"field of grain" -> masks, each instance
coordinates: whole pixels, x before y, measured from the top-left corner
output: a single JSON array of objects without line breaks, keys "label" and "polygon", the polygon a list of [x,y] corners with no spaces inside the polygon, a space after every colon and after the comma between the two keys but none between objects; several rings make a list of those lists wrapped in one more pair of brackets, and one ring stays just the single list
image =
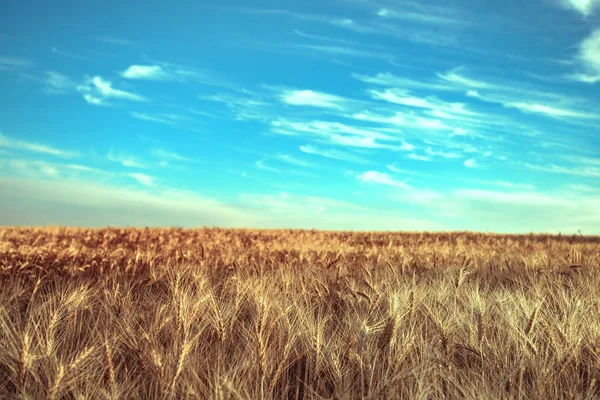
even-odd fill
[{"label": "field of grain", "polygon": [[0,230],[0,398],[46,399],[304,399],[569,398],[592,399],[600,396],[600,238],[577,236],[516,236],[461,233],[363,233],[238,230],[4,228]]}]

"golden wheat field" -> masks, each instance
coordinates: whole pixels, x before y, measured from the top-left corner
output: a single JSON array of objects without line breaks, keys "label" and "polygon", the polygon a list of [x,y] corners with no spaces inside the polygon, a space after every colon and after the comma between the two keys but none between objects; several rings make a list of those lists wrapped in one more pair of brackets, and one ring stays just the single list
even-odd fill
[{"label": "golden wheat field", "polygon": [[322,399],[555,398],[592,399],[600,396],[600,238],[577,236],[517,236],[462,233],[364,233],[274,230],[174,229],[130,229],[2,228],[0,232],[0,399]]}]

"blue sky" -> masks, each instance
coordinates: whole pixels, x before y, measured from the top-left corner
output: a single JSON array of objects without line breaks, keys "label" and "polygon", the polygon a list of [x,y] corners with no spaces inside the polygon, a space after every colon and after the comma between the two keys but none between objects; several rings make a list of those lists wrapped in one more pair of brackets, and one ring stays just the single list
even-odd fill
[{"label": "blue sky", "polygon": [[600,232],[600,0],[550,0],[521,2],[332,0],[326,1],[223,1],[68,2],[27,1],[3,3],[0,25],[0,225],[167,226],[203,226],[377,230],[472,230],[496,232]]}]

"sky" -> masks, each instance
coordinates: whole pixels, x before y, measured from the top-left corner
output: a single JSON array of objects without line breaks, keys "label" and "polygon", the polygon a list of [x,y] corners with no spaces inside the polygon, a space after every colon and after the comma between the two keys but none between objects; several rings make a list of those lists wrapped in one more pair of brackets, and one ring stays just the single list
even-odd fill
[{"label": "sky", "polygon": [[37,1],[3,2],[0,21],[0,225],[149,226],[283,228],[418,231],[466,230],[505,233],[534,232],[600,234],[600,0],[546,0],[486,2],[478,0],[413,1],[367,0],[240,1]]}]

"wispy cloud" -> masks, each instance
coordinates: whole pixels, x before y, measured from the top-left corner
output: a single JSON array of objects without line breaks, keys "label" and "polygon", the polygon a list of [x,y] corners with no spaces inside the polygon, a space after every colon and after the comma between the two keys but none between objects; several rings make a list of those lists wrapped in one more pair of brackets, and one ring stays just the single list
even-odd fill
[{"label": "wispy cloud", "polygon": [[67,76],[58,72],[54,71],[46,71],[45,83],[46,85],[46,92],[53,94],[64,94],[69,92],[73,90],[78,85]]},{"label": "wispy cloud", "polygon": [[321,35],[311,34],[295,29],[294,33],[300,37],[316,41],[325,42],[335,43],[339,45],[347,45],[359,47],[378,48],[385,48],[377,45],[362,43],[358,41],[354,41],[335,37],[325,36]]},{"label": "wispy cloud", "polygon": [[191,120],[187,116],[178,114],[166,114],[164,113],[152,114],[137,112],[130,112],[131,116],[137,119],[169,125],[176,125],[181,122],[185,122]]},{"label": "wispy cloud", "polygon": [[272,157],[279,161],[290,164],[296,166],[311,168],[315,166],[309,162],[302,160],[290,155],[281,153],[279,153]]},{"label": "wispy cloud", "polygon": [[79,164],[68,163],[37,159],[25,158],[14,158],[16,154],[10,154],[11,158],[0,158],[0,169],[3,173],[10,172],[10,175],[33,178],[77,178],[83,176],[97,178],[101,177],[105,178],[112,173]]},{"label": "wispy cloud", "polygon": [[122,154],[118,154],[111,150],[107,156],[108,160],[114,162],[121,164],[123,166],[130,168],[145,168],[146,166],[140,162],[133,156]]},{"label": "wispy cloud", "polygon": [[410,189],[411,187],[406,182],[400,181],[394,178],[388,174],[375,171],[368,171],[357,175],[358,180],[364,183],[372,183],[404,189]]},{"label": "wispy cloud", "polygon": [[263,97],[255,93],[236,94],[228,93],[219,93],[214,95],[200,96],[198,98],[199,100],[219,103],[223,104],[234,114],[234,118],[238,120],[268,120],[268,115],[265,110],[271,104],[262,98]]},{"label": "wispy cloud", "polygon": [[282,173],[285,172],[280,169],[267,165],[264,160],[259,160],[254,163],[254,165],[258,168],[266,171],[278,173]]},{"label": "wispy cloud", "polygon": [[348,152],[343,151],[334,149],[322,149],[322,148],[309,145],[300,146],[300,151],[309,154],[317,155],[323,157],[343,161],[357,163],[367,163],[368,161],[363,158]]},{"label": "wispy cloud", "polygon": [[168,80],[174,78],[171,74],[167,73],[161,66],[157,65],[131,65],[125,70],[120,74],[125,78],[129,79],[152,80]]},{"label": "wispy cloud", "polygon": [[125,47],[129,47],[133,46],[137,44],[135,41],[132,41],[127,39],[111,36],[94,36],[93,39],[99,42],[114,45]]},{"label": "wispy cloud", "polygon": [[474,159],[468,159],[463,162],[464,166],[470,168],[476,168],[478,165],[476,160]]},{"label": "wispy cloud", "polygon": [[515,102],[507,102],[503,104],[510,108],[515,108],[521,111],[528,113],[542,114],[547,116],[559,118],[597,119],[600,119],[600,113],[595,113],[562,108],[535,103]]},{"label": "wispy cloud", "polygon": [[54,46],[51,49],[52,53],[60,56],[78,60],[85,61],[90,61],[90,58],[82,56],[78,54],[72,53],[65,51],[63,51]]},{"label": "wispy cloud", "polygon": [[154,183],[154,178],[151,176],[141,173],[129,173],[128,176],[144,186],[152,186]]},{"label": "wispy cloud", "polygon": [[593,14],[596,9],[600,7],[600,0],[561,0],[561,3],[564,7],[572,9],[582,14],[583,16],[587,17]]},{"label": "wispy cloud", "polygon": [[22,58],[16,57],[12,57],[0,56],[0,70],[5,70],[20,69],[27,68],[33,66],[33,64],[30,60]]},{"label": "wispy cloud", "polygon": [[[591,33],[588,37],[583,40],[579,47],[579,52],[577,56],[577,60],[581,69],[579,72],[570,75],[571,78],[582,82],[592,84],[600,82],[600,27]],[[600,0],[596,3],[600,5]]]},{"label": "wispy cloud", "polygon": [[221,87],[236,91],[240,90],[238,86],[215,72],[178,64],[156,60],[147,59],[148,64],[137,64],[131,65],[119,74],[124,78],[134,80],[165,81],[180,82],[180,83],[189,82],[197,83],[208,86]]},{"label": "wispy cloud", "polygon": [[40,172],[45,175],[51,177],[55,177],[59,176],[59,170],[54,167],[46,164],[42,164],[41,166],[40,164]]},{"label": "wispy cloud", "polygon": [[462,155],[459,154],[454,152],[448,152],[440,150],[434,150],[430,147],[427,147],[425,151],[429,156],[445,158],[451,159],[462,158]]},{"label": "wispy cloud", "polygon": [[534,190],[535,186],[531,184],[523,184],[504,181],[498,180],[500,181],[495,181],[489,182],[490,184],[502,187],[511,189],[530,190]]},{"label": "wispy cloud", "polygon": [[[369,112],[362,112],[351,115],[352,118],[362,121],[365,121],[397,127],[403,127],[416,128],[419,130],[425,130],[434,133],[446,131],[450,131],[451,135],[457,135],[466,132],[466,130],[453,124],[448,124],[438,119],[427,116],[422,116],[413,112],[408,113],[396,112],[390,116],[385,116],[376,114]],[[452,119],[451,115],[439,110],[431,110],[430,115],[440,115],[447,119]],[[454,119],[458,119],[455,115]]]},{"label": "wispy cloud", "polygon": [[453,86],[443,82],[431,82],[420,80],[412,79],[405,77],[400,77],[388,72],[381,72],[374,75],[356,74],[357,73],[351,74],[354,78],[368,84],[387,87],[396,87],[416,89],[425,89],[439,91],[443,91],[456,90]]},{"label": "wispy cloud", "polygon": [[362,58],[391,59],[391,55],[383,52],[367,50],[365,49],[341,45],[312,44],[300,43],[287,43],[280,48],[287,52],[293,53],[294,52],[298,53],[299,52],[306,54],[313,55],[320,53],[337,56],[344,56]]},{"label": "wispy cloud", "polygon": [[375,90],[370,90],[369,92],[374,99],[383,100],[395,104],[402,105],[407,107],[428,109],[438,112],[433,115],[450,118],[452,115],[471,116],[476,116],[478,114],[468,109],[464,103],[454,102],[446,102],[441,100],[434,96],[422,97],[415,96],[403,90],[390,88],[383,91]]},{"label": "wispy cloud", "polygon": [[348,102],[348,100],[340,96],[330,94],[311,90],[284,90],[280,96],[280,100],[286,104],[297,106],[306,106],[324,108],[331,108],[340,109],[344,108],[344,104]]},{"label": "wispy cloud", "polygon": [[443,194],[439,192],[431,190],[417,188],[410,185],[405,181],[401,181],[386,173],[375,171],[369,171],[355,175],[356,179],[364,184],[377,185],[390,188],[395,192],[390,198],[403,202],[415,204],[438,204],[439,200],[444,198]]},{"label": "wispy cloud", "polygon": [[279,119],[271,122],[271,131],[275,133],[287,135],[299,135],[312,137],[317,142],[333,144],[341,146],[374,149],[385,149],[401,151],[409,151],[415,147],[404,141],[402,137],[388,135],[375,129],[372,129],[343,124],[338,122],[320,121],[292,121],[284,119]]},{"label": "wispy cloud", "polygon": [[10,138],[0,133],[0,148],[6,148],[16,150],[20,150],[30,152],[50,155],[67,158],[76,157],[80,155],[75,152],[66,151],[45,145],[41,144],[24,141],[17,139]]},{"label": "wispy cloud", "polygon": [[421,161],[431,161],[431,159],[430,158],[426,156],[420,155],[413,153],[411,153],[407,155],[407,158],[414,160]]},{"label": "wispy cloud", "polygon": [[115,99],[140,102],[146,100],[145,98],[137,94],[130,92],[113,88],[113,83],[98,76],[86,80],[84,84],[77,85],[76,90],[81,93],[88,104],[99,105],[105,104],[106,100]]},{"label": "wispy cloud", "polygon": [[456,68],[452,70],[445,73],[438,73],[438,77],[445,81],[452,83],[477,89],[498,89],[498,86],[487,82],[471,79],[458,73],[463,68]]},{"label": "wispy cloud", "polygon": [[536,101],[519,101],[516,96],[507,97],[506,95],[483,95],[475,90],[468,90],[465,94],[469,97],[475,98],[485,102],[500,104],[507,108],[513,108],[525,113],[542,115],[548,117],[567,120],[568,119],[582,120],[591,119],[600,119],[600,113],[583,109],[570,108],[553,104],[547,104]]},{"label": "wispy cloud", "polygon": [[562,158],[572,163],[581,164],[586,164],[600,167],[600,158],[595,158],[583,156],[571,155],[566,155],[562,157]]},{"label": "wispy cloud", "polygon": [[596,178],[600,177],[600,167],[579,166],[575,167],[570,167],[552,164],[548,165],[537,165],[529,163],[524,163],[523,165],[528,168],[535,170],[554,173],[585,177],[592,177]]},{"label": "wispy cloud", "polygon": [[162,149],[153,149],[151,153],[155,157],[160,159],[164,161],[171,161],[189,163],[196,163],[200,161],[182,155],[175,152]]},{"label": "wispy cloud", "polygon": [[464,22],[447,16],[435,15],[429,9],[429,12],[422,12],[410,11],[403,9],[399,11],[388,8],[381,8],[377,11],[377,15],[386,19],[392,19],[437,25],[448,25],[463,24]]}]

